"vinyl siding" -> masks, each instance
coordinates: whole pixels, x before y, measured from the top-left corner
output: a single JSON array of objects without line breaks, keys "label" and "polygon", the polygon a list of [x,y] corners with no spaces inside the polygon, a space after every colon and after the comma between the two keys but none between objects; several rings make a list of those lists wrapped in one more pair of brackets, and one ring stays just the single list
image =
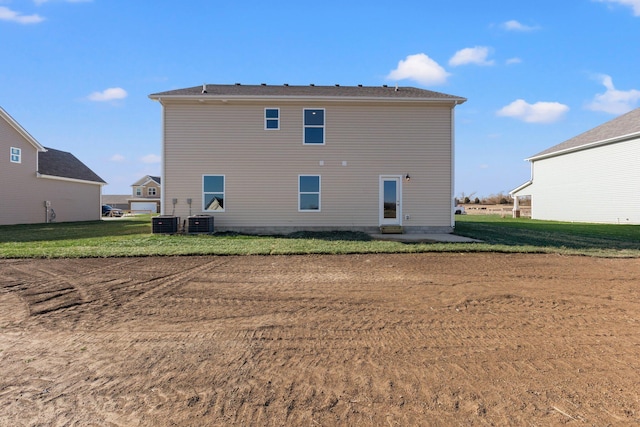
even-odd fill
[{"label": "vinyl siding", "polygon": [[[451,172],[452,156],[451,105],[387,103],[383,104],[310,102],[196,103],[164,101],[164,139],[163,214],[173,214],[172,198],[178,199],[174,215],[183,217],[202,213],[202,174],[225,175],[225,213],[214,213],[216,229],[244,229],[254,227],[327,228],[350,228],[377,227],[379,219],[379,175],[411,175],[411,182],[403,182],[403,213],[411,218],[402,222],[405,227],[434,227],[449,228],[451,224]],[[321,212],[298,212],[298,178],[300,174],[322,175]],[[303,112],[303,108],[325,108],[325,145],[303,145]],[[264,107],[280,108],[280,130],[264,130]],[[187,197],[193,200],[191,211],[186,203]]]},{"label": "vinyl siding", "polygon": [[[27,141],[12,127],[5,121],[0,118],[0,187],[0,225],[14,224],[41,223],[46,222],[46,210],[44,204],[46,200],[52,201],[52,207],[56,214],[56,222],[96,220],[100,219],[100,199],[101,187],[96,185],[40,178],[36,177],[37,165],[37,151],[33,145]],[[11,146],[22,148],[22,162],[18,164],[10,162],[9,151]]]},{"label": "vinyl siding", "polygon": [[640,156],[640,138],[630,141],[620,142],[536,161],[532,164],[534,181],[530,191],[532,196],[532,218],[537,219],[599,223],[617,223],[640,224],[640,173],[638,167]]}]

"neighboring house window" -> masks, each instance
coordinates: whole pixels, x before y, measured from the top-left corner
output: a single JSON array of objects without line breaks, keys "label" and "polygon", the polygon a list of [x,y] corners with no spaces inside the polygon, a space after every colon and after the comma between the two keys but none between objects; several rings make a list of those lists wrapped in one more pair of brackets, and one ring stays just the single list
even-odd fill
[{"label": "neighboring house window", "polygon": [[279,130],[279,108],[265,108],[265,130]]},{"label": "neighboring house window", "polygon": [[224,202],[225,196],[225,175],[203,175],[203,200],[204,204],[203,209],[205,211],[224,211],[225,206]]},{"label": "neighboring house window", "polygon": [[140,187],[136,187],[135,191],[135,195],[138,196],[142,196],[142,188]]},{"label": "neighboring house window", "polygon": [[148,195],[149,196],[155,196],[156,194],[156,189],[155,187],[151,187],[147,189]]},{"label": "neighboring house window", "polygon": [[303,109],[304,123],[304,137],[303,144],[324,144],[325,142],[324,132],[325,124],[325,109]]},{"label": "neighboring house window", "polygon": [[10,150],[10,161],[13,163],[21,163],[21,148],[11,147]]},{"label": "neighboring house window", "polygon": [[299,207],[299,211],[320,211],[321,180],[319,175],[299,175]]}]

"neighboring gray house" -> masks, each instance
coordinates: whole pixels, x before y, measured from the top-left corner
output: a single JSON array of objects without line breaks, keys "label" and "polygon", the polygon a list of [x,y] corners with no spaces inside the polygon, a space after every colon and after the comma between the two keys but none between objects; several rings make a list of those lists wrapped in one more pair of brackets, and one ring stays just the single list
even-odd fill
[{"label": "neighboring gray house", "polygon": [[207,85],[153,94],[149,97],[163,105],[162,182],[162,212],[183,218],[201,214],[214,215],[216,231],[230,230],[259,233],[280,233],[298,230],[354,230],[377,232],[383,225],[406,232],[452,232],[454,225],[453,203],[454,185],[454,108],[467,100],[460,97],[409,87],[246,85]]},{"label": "neighboring gray house", "polygon": [[640,120],[640,108],[639,108],[526,159],[531,162],[531,180],[510,192],[516,201],[514,212],[518,210],[517,201],[518,196],[531,196],[531,215],[533,219],[602,223],[640,224]]},{"label": "neighboring gray house", "polygon": [[14,224],[100,220],[101,216],[101,187],[106,183],[72,154],[42,146],[4,110],[0,108],[0,181],[0,225]]}]

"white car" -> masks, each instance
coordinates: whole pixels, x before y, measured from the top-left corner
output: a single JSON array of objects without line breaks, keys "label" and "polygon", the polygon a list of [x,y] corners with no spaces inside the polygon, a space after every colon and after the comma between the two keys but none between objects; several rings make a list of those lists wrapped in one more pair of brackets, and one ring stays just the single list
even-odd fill
[{"label": "white car", "polygon": [[465,215],[466,213],[465,208],[462,206],[456,206],[455,209],[455,214],[458,215]]}]

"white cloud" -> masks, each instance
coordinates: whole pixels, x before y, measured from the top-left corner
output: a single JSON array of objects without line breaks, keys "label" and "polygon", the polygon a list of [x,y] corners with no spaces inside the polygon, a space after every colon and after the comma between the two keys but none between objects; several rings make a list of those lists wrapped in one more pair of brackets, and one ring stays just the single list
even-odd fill
[{"label": "white cloud", "polygon": [[469,64],[484,65],[493,65],[495,61],[491,60],[486,60],[490,52],[490,48],[483,46],[477,46],[472,48],[465,48],[456,52],[453,57],[449,61],[449,65],[453,66],[457,66]]},{"label": "white cloud", "polygon": [[126,159],[123,155],[119,154],[114,154],[110,159],[110,161],[116,162],[121,163],[119,162],[124,162]]},{"label": "white cloud", "polygon": [[400,60],[396,69],[391,71],[386,78],[392,80],[401,80],[408,79],[416,81],[421,84],[428,85],[442,84],[446,82],[447,78],[450,74],[439,64],[424,53],[421,53],[407,56],[405,60]]},{"label": "white cloud", "polygon": [[539,29],[539,27],[535,26],[528,26],[523,24],[516,20],[510,20],[501,24],[502,28],[508,31],[527,32],[534,31]]},{"label": "white cloud", "polygon": [[596,0],[594,1],[605,3],[613,3],[631,7],[633,11],[634,16],[640,16],[640,0]]},{"label": "white cloud", "polygon": [[521,99],[519,99],[504,107],[497,112],[498,116],[512,117],[530,123],[551,123],[561,119],[564,114],[569,110],[569,106],[556,102],[538,102],[534,104],[530,104]]},{"label": "white cloud", "polygon": [[109,88],[101,92],[94,92],[88,96],[88,99],[92,101],[101,102],[116,100],[122,99],[126,98],[128,94],[124,89],[120,88]]},{"label": "white cloud", "polygon": [[586,107],[587,109],[595,111],[601,111],[613,114],[623,114],[635,108],[635,107],[640,99],[640,90],[633,89],[626,91],[622,91],[615,89],[611,77],[607,75],[598,76],[606,89],[604,93],[596,95],[593,100]]},{"label": "white cloud", "polygon": [[0,20],[15,22],[21,24],[31,24],[40,23],[46,19],[36,14],[30,15],[24,15],[19,12],[14,11],[8,8],[9,7],[0,6]]},{"label": "white cloud", "polygon": [[161,157],[155,154],[149,154],[145,156],[143,156],[140,160],[144,163],[149,164],[156,163],[160,163],[161,161]]},{"label": "white cloud", "polygon": [[515,58],[511,58],[506,61],[506,64],[509,65],[522,63],[522,59],[517,57],[513,57]]}]

